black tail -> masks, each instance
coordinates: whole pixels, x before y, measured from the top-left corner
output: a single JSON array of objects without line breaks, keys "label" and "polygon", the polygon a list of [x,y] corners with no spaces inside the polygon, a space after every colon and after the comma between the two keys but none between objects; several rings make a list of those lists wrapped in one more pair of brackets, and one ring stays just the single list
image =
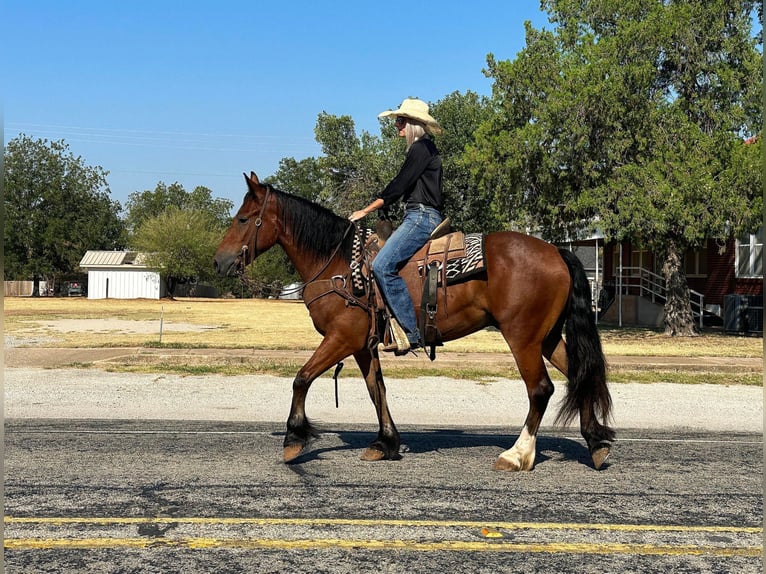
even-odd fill
[{"label": "black tail", "polygon": [[560,248],[560,253],[568,268],[573,284],[573,289],[566,321],[566,343],[568,366],[568,380],[567,393],[556,419],[556,423],[568,424],[578,413],[581,417],[581,427],[586,427],[601,440],[610,441],[614,439],[614,431],[606,425],[611,416],[612,404],[606,381],[606,365],[592,307],[591,288],[582,263],[572,252]]}]

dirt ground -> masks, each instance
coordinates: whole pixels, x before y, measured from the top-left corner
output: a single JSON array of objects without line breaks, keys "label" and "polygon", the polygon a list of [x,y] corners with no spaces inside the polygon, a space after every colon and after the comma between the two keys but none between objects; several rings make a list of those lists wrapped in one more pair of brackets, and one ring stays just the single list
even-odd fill
[{"label": "dirt ground", "polygon": [[[48,337],[5,337],[5,367],[29,367],[58,368],[74,365],[101,364],[106,367],[110,363],[127,361],[149,363],[186,361],[191,364],[216,365],[258,360],[291,361],[303,363],[308,360],[313,351],[305,350],[231,349],[185,349],[134,347],[102,348],[50,348],[56,341],[49,333],[91,332],[95,333],[119,330],[127,334],[149,334],[157,332],[157,322],[153,320],[130,320],[91,318],[67,318],[37,322],[48,332]],[[762,372],[763,358],[715,357],[606,356],[611,369],[674,369],[695,372]],[[450,367],[472,365],[501,370],[514,363],[511,353],[467,353],[447,352],[437,349],[436,363],[432,363],[424,352],[400,357],[384,357],[384,361],[392,360],[401,365]],[[175,322],[164,325],[166,331],[187,332],[198,332],[217,328],[217,326]]]}]

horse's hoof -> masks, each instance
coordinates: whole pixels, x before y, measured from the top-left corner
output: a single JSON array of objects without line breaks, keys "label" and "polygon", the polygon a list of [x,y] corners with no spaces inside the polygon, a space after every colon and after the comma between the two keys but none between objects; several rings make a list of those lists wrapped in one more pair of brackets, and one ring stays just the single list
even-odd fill
[{"label": "horse's hoof", "polygon": [[291,445],[289,446],[285,446],[283,452],[283,461],[286,463],[290,462],[299,456],[302,451],[303,451],[304,447],[303,445]]},{"label": "horse's hoof", "polygon": [[386,458],[386,454],[380,450],[375,448],[369,447],[361,454],[360,459],[364,461],[373,462],[383,460]]},{"label": "horse's hoof", "polygon": [[517,465],[514,465],[508,461],[498,458],[493,465],[492,469],[496,471],[518,471],[519,469]]},{"label": "horse's hoof", "polygon": [[592,452],[592,459],[596,470],[599,470],[607,459],[610,453],[610,447],[601,447]]},{"label": "horse's hoof", "polygon": [[534,467],[535,458],[534,453],[529,454],[525,453],[515,452],[514,449],[510,449],[500,455],[496,460],[493,466],[493,470],[517,472],[522,471],[531,471]]},{"label": "horse's hoof", "polygon": [[504,471],[517,472],[523,470],[518,462],[503,458],[499,457],[493,465],[493,470],[500,471]]}]

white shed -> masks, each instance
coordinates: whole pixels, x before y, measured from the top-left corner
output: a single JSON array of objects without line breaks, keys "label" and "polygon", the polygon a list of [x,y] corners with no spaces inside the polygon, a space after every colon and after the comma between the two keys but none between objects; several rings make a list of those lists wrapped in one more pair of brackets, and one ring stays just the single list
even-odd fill
[{"label": "white shed", "polygon": [[88,271],[88,299],[95,299],[113,298],[118,299],[136,299],[140,298],[157,299],[164,297],[165,287],[158,271],[148,268],[145,263],[145,255],[141,253],[124,251],[87,251],[80,263],[80,267]]}]

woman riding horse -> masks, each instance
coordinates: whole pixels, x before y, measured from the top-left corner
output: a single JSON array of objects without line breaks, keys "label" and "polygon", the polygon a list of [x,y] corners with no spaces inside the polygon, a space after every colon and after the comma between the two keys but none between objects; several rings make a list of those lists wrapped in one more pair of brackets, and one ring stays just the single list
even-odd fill
[{"label": "woman riding horse", "polygon": [[[405,204],[405,213],[402,223],[386,241],[373,261],[373,273],[381,292],[393,315],[392,330],[395,335],[391,344],[383,347],[383,351],[394,351],[398,356],[422,346],[414,306],[407,287],[399,272],[400,267],[425,245],[430,235],[443,219],[441,213],[444,202],[442,194],[442,160],[436,147],[428,135],[441,133],[439,123],[429,114],[429,105],[417,99],[407,98],[398,109],[382,112],[379,117],[395,116],[395,124],[399,136],[407,139],[407,156],[396,177],[384,188],[379,197],[366,207],[351,214],[349,220],[356,221],[381,208],[386,208],[401,199]],[[406,337],[398,335],[403,328]]]},{"label": "woman riding horse", "polygon": [[[607,425],[611,411],[611,400],[606,380],[606,366],[591,304],[590,284],[580,261],[570,252],[530,236],[510,231],[491,233],[484,238],[486,271],[439,290],[436,323],[444,341],[454,340],[490,326],[498,329],[511,349],[527,391],[529,409],[524,425],[513,447],[500,454],[493,468],[505,470],[531,470],[535,464],[536,436],[554,388],[544,364],[544,357],[568,378],[566,394],[557,419],[565,423],[579,414],[581,432],[587,443],[595,468],[600,468],[609,453],[615,434]],[[390,415],[376,345],[369,345],[370,322],[374,319],[366,302],[350,294],[351,254],[354,234],[349,232],[355,224],[316,204],[263,184],[252,171],[246,178],[248,191],[214,257],[214,266],[221,275],[238,274],[260,254],[279,243],[306,285],[315,295],[305,299],[314,326],[324,339],[295,377],[283,453],[284,461],[294,461],[317,433],[306,416],[305,400],[313,380],[352,354],[361,371],[377,413],[380,428],[374,442],[361,454],[364,460],[399,459],[400,435]],[[421,279],[408,265],[401,272],[418,313]]]}]

